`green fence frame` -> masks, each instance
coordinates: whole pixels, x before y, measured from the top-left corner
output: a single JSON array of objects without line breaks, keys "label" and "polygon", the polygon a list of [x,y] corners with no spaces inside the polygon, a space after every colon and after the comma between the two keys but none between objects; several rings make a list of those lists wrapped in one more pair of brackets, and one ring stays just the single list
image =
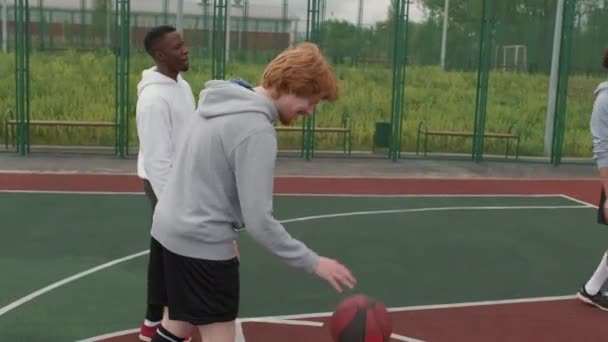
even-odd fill
[{"label": "green fence frame", "polygon": [[213,27],[212,50],[212,78],[217,80],[225,78],[226,66],[226,39],[228,7],[227,0],[214,0],[213,9]]},{"label": "green fence frame", "polygon": [[[30,75],[29,70],[31,45],[30,22],[30,9],[28,0],[15,0],[15,51],[16,65],[15,69],[16,79],[15,85],[16,89],[15,105],[16,119],[16,125],[15,135],[16,145],[15,152],[20,155],[29,155],[31,151],[30,136]],[[115,70],[115,93],[116,123],[115,154],[122,158],[128,155],[129,90],[130,22],[130,0],[116,0],[115,10],[117,14],[115,24],[117,35],[114,40],[113,49],[116,57]]]},{"label": "green fence frame", "polygon": [[557,82],[557,89],[556,104],[554,118],[554,126],[552,139],[550,163],[554,165],[560,165],[562,158],[565,128],[568,81],[570,68],[572,44],[576,4],[576,0],[565,0],[564,5],[562,30],[561,37],[561,52],[559,58],[559,70]]},{"label": "green fence frame", "polygon": [[129,139],[128,135],[129,97],[130,81],[129,83],[130,59],[130,0],[116,0],[116,7],[117,19],[115,23],[115,28],[119,38],[117,39],[118,47],[116,55],[115,79],[116,85],[116,138],[117,140],[115,148],[116,154],[122,158],[128,155],[128,145]]},{"label": "green fence frame", "polygon": [[30,43],[29,16],[29,0],[16,0],[15,20],[16,26],[15,59],[16,57],[16,102],[15,106],[16,110],[16,138],[17,136],[16,152],[21,155],[29,154],[30,150],[29,138],[30,102],[29,89],[30,91],[29,83],[30,79],[29,70]]},{"label": "green fence frame", "polygon": [[[313,43],[320,44],[321,19],[321,0],[308,0],[307,15],[306,40]],[[315,115],[314,111],[311,115],[304,118],[302,128],[302,140],[301,155],[307,160],[311,160],[314,155],[314,140],[315,136],[314,132],[315,128]]]},{"label": "green fence frame", "polygon": [[392,86],[391,117],[390,124],[391,130],[389,148],[389,158],[393,161],[400,159],[401,153],[401,142],[403,114],[405,79],[405,74],[407,62],[407,37],[409,18],[409,6],[410,2],[407,0],[400,0],[396,2],[397,7],[394,14],[394,23],[395,27],[394,32]]},{"label": "green fence frame", "polygon": [[[122,158],[129,155],[129,117],[132,113],[129,107],[129,90],[131,86],[129,81],[131,40],[130,19],[130,0],[115,0],[114,24],[115,32],[112,45],[116,58],[115,69],[116,128],[115,154]],[[30,155],[30,84],[29,63],[31,47],[30,20],[30,8],[28,0],[15,0],[15,85],[16,89],[15,106],[15,152],[21,155]],[[408,46],[409,0],[398,0],[394,18],[394,40],[392,68],[392,96],[390,122],[388,159],[396,161],[401,158],[401,147],[402,125],[404,114]],[[477,88],[475,110],[473,145],[470,158],[477,163],[484,159],[484,141],[488,95],[488,86],[494,34],[494,24],[493,11],[496,0],[483,0],[482,5],[483,16],[480,25]],[[566,115],[566,102],[571,61],[572,40],[575,22],[577,0],[564,0],[563,21],[560,38],[561,42],[559,61],[550,163],[558,166],[562,161]],[[212,79],[224,79],[226,74],[226,41],[228,6],[228,0],[214,0],[213,5],[212,59]],[[320,44],[324,5],[324,0],[308,0],[306,32],[306,40]],[[315,154],[315,113],[303,119],[302,132],[301,157],[311,161]],[[80,0],[80,18],[84,19],[86,10],[84,1]],[[247,28],[251,19],[248,12],[243,17],[243,28]],[[287,0],[283,0],[283,15],[285,20],[287,10]],[[163,0],[164,18],[167,19],[167,1]],[[80,45],[84,46],[84,31],[80,30]],[[38,0],[38,7],[33,10],[42,12],[42,1]],[[44,16],[40,15],[40,27],[46,25]],[[207,10],[203,5],[203,20]],[[45,39],[41,39],[40,44],[45,44]]]}]

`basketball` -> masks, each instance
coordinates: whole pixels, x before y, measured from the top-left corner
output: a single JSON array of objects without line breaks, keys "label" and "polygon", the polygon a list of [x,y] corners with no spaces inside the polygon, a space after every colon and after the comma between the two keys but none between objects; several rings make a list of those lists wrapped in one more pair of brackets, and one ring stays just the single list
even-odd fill
[{"label": "basketball", "polygon": [[391,317],[387,310],[385,304],[367,296],[362,294],[358,294],[349,297],[340,302],[333,313],[328,322],[329,331],[334,342],[382,342],[389,341],[393,329]]}]

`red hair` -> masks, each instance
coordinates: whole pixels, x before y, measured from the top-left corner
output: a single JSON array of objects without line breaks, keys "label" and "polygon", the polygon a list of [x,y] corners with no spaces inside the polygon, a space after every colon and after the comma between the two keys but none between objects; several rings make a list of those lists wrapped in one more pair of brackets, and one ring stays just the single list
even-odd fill
[{"label": "red hair", "polygon": [[337,81],[333,69],[325,59],[317,45],[307,42],[290,48],[286,49],[267,65],[262,77],[261,83],[264,88],[271,90],[272,96],[277,97],[282,95],[291,93],[297,96],[317,100],[324,100],[333,101],[338,98],[338,90]]}]

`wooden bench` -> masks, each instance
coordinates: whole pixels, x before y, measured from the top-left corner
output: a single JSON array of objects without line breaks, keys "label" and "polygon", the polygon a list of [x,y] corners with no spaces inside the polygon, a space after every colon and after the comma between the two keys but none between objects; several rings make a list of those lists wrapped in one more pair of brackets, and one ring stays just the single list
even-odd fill
[{"label": "wooden bench", "polygon": [[[35,120],[29,119],[29,126],[52,126],[57,127],[61,126],[66,127],[117,127],[117,123],[106,121],[88,121],[66,120]],[[4,120],[5,146],[8,150],[9,139],[13,145],[14,146],[16,142],[15,126],[17,126],[18,122],[14,117],[13,112],[8,110]]]},{"label": "wooden bench", "polygon": [[[473,132],[463,131],[435,130],[429,130],[424,120],[419,123],[418,127],[416,149],[416,154],[419,155],[421,134],[424,139],[424,156],[427,156],[428,144],[428,136],[440,136],[463,137],[474,137],[475,135]],[[518,160],[520,140],[519,134],[514,132],[514,125],[511,125],[506,133],[492,132],[484,132],[484,138],[488,138],[507,139],[505,157],[508,157],[509,154],[510,140],[516,140],[515,157]]]},{"label": "wooden bench", "polygon": [[[352,137],[351,130],[352,132],[351,118],[349,113],[345,111],[342,115],[341,120],[341,126],[337,127],[313,127],[313,133],[340,133],[343,135],[342,140],[343,150],[347,155],[351,155],[352,147]],[[276,132],[303,132],[303,126],[275,126]]]}]

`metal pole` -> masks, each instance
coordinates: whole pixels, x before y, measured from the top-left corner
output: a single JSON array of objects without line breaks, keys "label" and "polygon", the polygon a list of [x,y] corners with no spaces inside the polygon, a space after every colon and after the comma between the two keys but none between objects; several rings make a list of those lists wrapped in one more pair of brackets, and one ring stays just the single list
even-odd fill
[{"label": "metal pole", "polygon": [[176,28],[180,35],[181,36],[183,37],[183,0],[177,0],[176,17]]},{"label": "metal pole", "polygon": [[446,50],[447,34],[448,20],[449,4],[449,0],[445,0],[444,13],[443,30],[442,37],[441,58],[440,57],[441,63],[441,67],[444,71],[445,69],[445,60]]},{"label": "metal pole", "polygon": [[478,162],[483,159],[483,151],[487,105],[489,77],[491,57],[491,43],[493,27],[493,17],[492,19],[494,0],[483,0],[482,9],[483,13],[480,40],[479,62],[478,73],[476,102],[474,132],[473,148],[472,159]]},{"label": "metal pole", "polygon": [[544,146],[544,156],[551,156],[553,138],[554,120],[556,106],[557,88],[559,65],[559,60],[561,52],[561,39],[563,27],[563,22],[564,0],[558,0],[555,20],[555,24],[553,46],[551,72],[549,86],[548,103],[547,107]]},{"label": "metal pole", "polygon": [[226,12],[227,10],[226,19],[226,29],[225,36],[226,34],[225,43],[226,44],[225,51],[225,58],[227,64],[229,62],[230,46],[231,22],[230,24],[231,12],[231,8],[232,6],[231,1],[233,0],[226,0]]},{"label": "metal pole", "polygon": [[2,13],[2,51],[5,53],[9,52],[8,51],[8,46],[7,42],[8,38],[7,29],[7,20],[8,4],[8,0],[3,0]]}]

